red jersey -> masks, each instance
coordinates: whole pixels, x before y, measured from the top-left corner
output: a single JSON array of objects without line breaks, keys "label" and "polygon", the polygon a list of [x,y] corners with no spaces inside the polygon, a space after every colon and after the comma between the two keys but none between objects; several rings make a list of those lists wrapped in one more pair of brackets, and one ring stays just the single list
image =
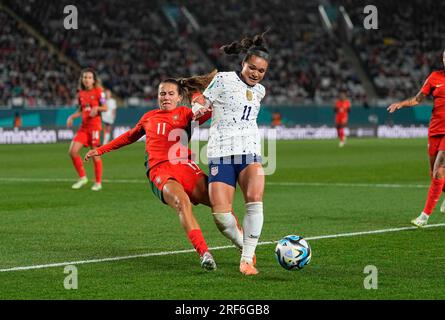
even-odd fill
[{"label": "red jersey", "polygon": [[335,104],[335,111],[337,114],[337,116],[347,116],[351,106],[350,102],[347,98],[346,100],[337,100]]},{"label": "red jersey", "polygon": [[101,88],[94,88],[90,90],[80,90],[78,93],[78,100],[79,108],[82,113],[82,121],[81,128],[88,130],[101,130],[101,117],[99,112],[95,117],[90,117],[90,113],[93,107],[99,107],[105,103],[105,96]]},{"label": "red jersey", "polygon": [[426,96],[433,95],[434,103],[429,128],[429,136],[440,135],[445,134],[445,69],[440,71],[436,71],[431,73],[425,82],[420,92]]},{"label": "red jersey", "polygon": [[[148,156],[148,168],[150,169],[161,163],[169,160],[171,161],[183,159],[191,159],[192,153],[188,147],[188,143],[190,138],[190,129],[193,113],[190,108],[183,106],[179,106],[170,111],[167,111],[159,109],[150,111],[144,114],[134,128],[128,131],[107,144],[98,148],[97,151],[100,155],[132,143],[138,140],[146,134],[146,152]],[[211,116],[210,112],[199,119],[199,124],[205,123]],[[180,140],[184,131],[173,131],[176,129],[181,129],[187,131],[187,138]]]}]

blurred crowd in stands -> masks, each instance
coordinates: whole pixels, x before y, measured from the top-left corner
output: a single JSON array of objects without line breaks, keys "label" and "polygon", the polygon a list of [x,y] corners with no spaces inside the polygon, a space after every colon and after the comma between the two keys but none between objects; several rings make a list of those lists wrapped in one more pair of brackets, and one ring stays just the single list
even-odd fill
[{"label": "blurred crowd in stands", "polygon": [[[268,93],[263,103],[271,105],[289,105],[332,104],[340,90],[346,90],[353,104],[361,104],[367,100],[367,96],[357,71],[351,64],[340,41],[326,32],[320,19],[317,0],[243,0],[207,1],[204,6],[199,0],[157,2],[133,0],[118,0],[96,1],[73,0],[69,2],[53,0],[2,0],[6,5],[58,50],[54,53],[41,39],[4,11],[0,9],[0,106],[23,103],[27,106],[73,105],[75,98],[80,67],[96,67],[104,84],[108,88],[127,105],[143,105],[155,103],[157,83],[167,77],[188,76],[210,72],[214,67],[222,71],[240,69],[241,57],[228,57],[221,54],[220,46],[270,29],[266,36],[268,46],[272,54],[272,61],[264,82]],[[415,94],[430,71],[440,66],[440,51],[444,49],[445,24],[441,20],[445,7],[445,3],[431,0],[414,0],[402,8],[394,1],[374,0],[375,5],[379,8],[379,30],[363,30],[365,0],[330,0],[331,5],[344,5],[355,26],[355,32],[352,44],[358,55],[380,98],[401,99]],[[65,16],[63,9],[68,3],[78,8],[78,30],[65,30],[63,23]],[[196,20],[198,28],[191,28],[185,16],[187,12]],[[177,7],[177,16],[168,16],[166,2],[171,9]],[[73,63],[67,63],[61,56],[69,58]]]}]

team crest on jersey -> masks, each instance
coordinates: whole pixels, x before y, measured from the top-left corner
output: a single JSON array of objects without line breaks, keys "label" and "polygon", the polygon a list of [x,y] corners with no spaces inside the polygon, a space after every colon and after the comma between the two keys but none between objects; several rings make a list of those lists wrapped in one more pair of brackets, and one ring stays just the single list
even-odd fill
[{"label": "team crest on jersey", "polygon": [[218,166],[214,166],[212,167],[211,168],[210,173],[212,176],[216,176],[218,173]]},{"label": "team crest on jersey", "polygon": [[174,121],[177,121],[179,117],[178,115],[174,115],[173,118]]},{"label": "team crest on jersey", "polygon": [[247,89],[246,90],[246,97],[248,101],[252,101],[253,99],[253,95],[252,91],[251,91]]}]

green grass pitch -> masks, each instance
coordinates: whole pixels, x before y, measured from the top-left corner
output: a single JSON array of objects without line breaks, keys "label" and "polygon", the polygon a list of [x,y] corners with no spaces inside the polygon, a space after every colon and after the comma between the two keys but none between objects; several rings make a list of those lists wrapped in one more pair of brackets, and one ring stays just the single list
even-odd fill
[{"label": "green grass pitch", "polygon": [[[0,299],[296,299],[445,299],[445,227],[440,227],[337,238],[318,239],[310,241],[313,252],[311,264],[301,271],[291,272],[282,269],[274,259],[274,244],[260,245],[257,250],[259,276],[243,277],[238,270],[239,253],[233,248],[212,251],[219,267],[215,272],[206,272],[200,268],[198,255],[193,252],[144,257],[115,261],[78,264],[78,290],[65,290],[64,285],[65,274],[63,266],[26,270],[0,272]],[[191,249],[175,213],[157,200],[151,191],[144,175],[144,147],[140,142],[104,156],[104,190],[93,193],[88,187],[76,191],[69,188],[75,180],[75,173],[67,154],[68,144],[0,146],[0,269],[56,263],[107,258]],[[264,201],[265,219],[261,241],[275,241],[289,233],[309,237],[394,228],[409,227],[409,221],[422,210],[427,192],[429,179],[425,139],[398,140],[386,139],[351,139],[343,149],[333,140],[277,142],[277,168],[275,174],[266,177],[266,188]],[[208,207],[198,206],[193,208],[210,248],[231,244],[216,230]],[[378,289],[364,289],[365,268],[369,265],[376,266],[378,273]],[[241,218],[244,214],[242,198],[238,191],[234,210]],[[429,224],[445,223],[437,207]],[[94,180],[92,164],[86,163],[90,181]]]}]

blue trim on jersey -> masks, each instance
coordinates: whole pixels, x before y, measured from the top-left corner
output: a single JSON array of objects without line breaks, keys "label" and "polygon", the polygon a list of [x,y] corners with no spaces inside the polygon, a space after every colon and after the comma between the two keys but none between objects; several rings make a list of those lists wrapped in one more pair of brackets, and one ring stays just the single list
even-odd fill
[{"label": "blue trim on jersey", "polygon": [[254,154],[249,154],[245,155],[235,155],[217,158],[209,158],[209,183],[216,182],[222,182],[232,186],[236,189],[236,183],[238,179],[239,175],[248,165],[257,162],[261,164],[262,160],[261,156]]}]

